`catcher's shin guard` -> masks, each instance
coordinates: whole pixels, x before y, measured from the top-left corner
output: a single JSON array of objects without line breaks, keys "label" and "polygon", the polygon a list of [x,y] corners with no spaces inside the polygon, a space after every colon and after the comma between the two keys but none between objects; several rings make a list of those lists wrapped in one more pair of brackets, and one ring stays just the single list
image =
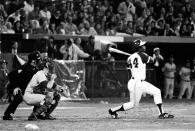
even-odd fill
[{"label": "catcher's shin guard", "polygon": [[51,104],[50,108],[48,108],[47,112],[44,114],[47,116],[51,114],[57,106],[59,102],[60,98],[60,93],[59,95],[56,91],[54,94],[54,98],[55,102],[54,104]]},{"label": "catcher's shin guard", "polygon": [[41,105],[35,105],[33,108],[33,112],[37,112],[35,111],[39,109],[37,108],[40,108]]},{"label": "catcher's shin guard", "polygon": [[47,111],[48,107],[45,103],[44,105],[40,106],[34,113],[36,116],[40,115],[42,113]]},{"label": "catcher's shin guard", "polygon": [[41,113],[46,112],[48,107],[47,107],[45,103],[44,105],[42,105],[39,107],[37,107],[33,109],[33,113],[31,113],[31,114],[28,118],[28,120],[32,121],[37,120],[37,118]]}]

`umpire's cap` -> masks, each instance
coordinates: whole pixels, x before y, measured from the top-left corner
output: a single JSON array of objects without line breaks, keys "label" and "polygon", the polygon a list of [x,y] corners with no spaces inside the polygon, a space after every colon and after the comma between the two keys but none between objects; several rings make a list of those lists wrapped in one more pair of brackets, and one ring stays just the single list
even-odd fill
[{"label": "umpire's cap", "polygon": [[37,61],[41,60],[41,56],[39,51],[34,51],[28,55],[28,61],[32,61],[33,60]]}]

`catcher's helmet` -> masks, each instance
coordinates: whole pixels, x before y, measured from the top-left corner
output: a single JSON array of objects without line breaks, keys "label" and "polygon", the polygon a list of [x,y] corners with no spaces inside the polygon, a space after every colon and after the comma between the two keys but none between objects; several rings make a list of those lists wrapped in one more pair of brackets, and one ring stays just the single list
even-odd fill
[{"label": "catcher's helmet", "polygon": [[45,59],[44,58],[38,66],[39,69],[41,70],[45,68],[49,68],[47,69],[52,70],[53,68],[53,64],[50,59],[46,58]]},{"label": "catcher's helmet", "polygon": [[37,61],[41,60],[41,56],[39,51],[35,51],[31,53],[28,55],[28,61],[31,62],[33,60]]}]

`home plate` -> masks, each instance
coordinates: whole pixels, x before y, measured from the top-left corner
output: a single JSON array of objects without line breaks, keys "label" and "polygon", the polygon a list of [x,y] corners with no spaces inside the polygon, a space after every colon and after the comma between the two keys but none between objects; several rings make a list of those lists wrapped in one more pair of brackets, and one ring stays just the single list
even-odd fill
[{"label": "home plate", "polygon": [[[87,109],[94,108],[96,107],[56,107],[57,110],[62,110],[75,109],[82,109],[80,108],[84,109],[89,108]],[[23,107],[17,108],[20,110],[32,110],[33,108],[33,106],[29,107]]]}]

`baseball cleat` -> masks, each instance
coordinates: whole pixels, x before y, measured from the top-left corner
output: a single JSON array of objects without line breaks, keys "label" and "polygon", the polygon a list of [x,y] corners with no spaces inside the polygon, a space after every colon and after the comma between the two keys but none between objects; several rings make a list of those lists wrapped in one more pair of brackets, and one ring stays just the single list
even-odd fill
[{"label": "baseball cleat", "polygon": [[168,114],[169,113],[164,113],[159,115],[159,119],[169,119],[174,118],[174,115]]},{"label": "baseball cleat", "polygon": [[115,111],[114,113],[111,109],[108,110],[109,114],[113,117],[111,118],[118,119],[118,115]]},{"label": "baseball cleat", "polygon": [[32,113],[28,118],[29,121],[36,121],[37,119],[36,115],[35,115]]},{"label": "baseball cleat", "polygon": [[46,115],[45,118],[45,120],[56,120],[56,118],[51,116],[52,115]]},{"label": "baseball cleat", "polygon": [[3,118],[3,120],[13,120],[13,117],[10,115],[4,115]]}]

